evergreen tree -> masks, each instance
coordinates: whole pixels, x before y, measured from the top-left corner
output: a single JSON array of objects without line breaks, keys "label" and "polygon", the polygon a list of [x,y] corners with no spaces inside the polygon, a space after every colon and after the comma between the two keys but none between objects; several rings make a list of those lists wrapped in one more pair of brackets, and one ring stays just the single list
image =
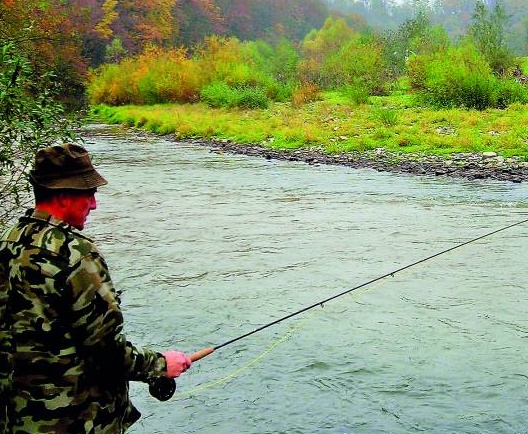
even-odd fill
[{"label": "evergreen tree", "polygon": [[494,5],[490,11],[482,0],[478,0],[472,17],[472,22],[468,30],[468,34],[473,40],[477,48],[483,55],[490,65],[495,74],[502,76],[512,64],[513,58],[506,44],[506,29],[508,22],[508,17],[505,11],[501,0],[496,0]]}]

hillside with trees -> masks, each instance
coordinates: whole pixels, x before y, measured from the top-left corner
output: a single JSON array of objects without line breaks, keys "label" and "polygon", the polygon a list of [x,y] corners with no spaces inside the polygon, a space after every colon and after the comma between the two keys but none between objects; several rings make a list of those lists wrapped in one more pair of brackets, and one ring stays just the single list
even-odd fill
[{"label": "hillside with trees", "polygon": [[[214,108],[264,109],[275,103],[288,105],[294,110],[331,96],[348,105],[365,105],[374,98],[383,97],[404,107],[455,108],[481,110],[524,106],[528,101],[527,79],[528,11],[523,0],[412,0],[402,3],[390,0],[0,0],[0,116],[2,132],[0,144],[0,198],[4,204],[20,205],[27,185],[22,174],[36,149],[51,143],[70,140],[75,135],[74,122],[69,121],[68,114],[79,114],[89,103],[113,105],[173,103],[201,103]],[[380,112],[388,125],[394,123],[395,112],[390,107]],[[514,148],[526,142],[520,132],[510,145]],[[195,133],[184,125],[179,127],[182,135]],[[303,126],[308,143],[316,136]],[[0,223],[10,210],[6,205]],[[375,141],[360,145],[370,149]],[[405,139],[404,146],[414,141]]]},{"label": "hillside with trees", "polygon": [[[394,32],[403,24],[421,14],[433,25],[441,26],[453,42],[467,33],[478,0],[412,0],[402,3],[391,0],[147,0],[49,0],[45,2],[37,0],[1,0],[0,5],[0,38],[4,41],[15,41],[20,52],[25,54],[36,67],[53,70],[76,100],[81,93],[88,68],[114,62],[140,53],[147,47],[177,48],[184,47],[190,50],[209,36],[234,37],[242,41],[263,40],[273,44],[282,38],[298,45],[312,30],[320,28],[331,14],[346,19],[348,24],[359,30],[369,28],[375,33]],[[499,3],[504,11],[505,44],[514,55],[525,55],[528,44],[528,14],[524,0],[481,0],[489,10]]]}]

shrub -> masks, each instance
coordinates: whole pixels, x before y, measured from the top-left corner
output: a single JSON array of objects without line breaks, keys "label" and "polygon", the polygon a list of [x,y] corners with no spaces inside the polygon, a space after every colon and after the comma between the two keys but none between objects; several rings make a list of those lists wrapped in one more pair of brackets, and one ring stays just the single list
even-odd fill
[{"label": "shrub", "polygon": [[218,81],[223,81],[233,88],[239,86],[254,85],[262,82],[263,76],[262,72],[247,53],[245,57],[243,55],[243,44],[237,38],[222,38],[214,36],[205,39],[203,43],[196,49],[196,53],[193,60],[198,63],[206,82],[210,83]]},{"label": "shrub", "polygon": [[441,26],[433,26],[430,20],[426,15],[424,10],[420,9],[414,17],[404,22],[394,31],[390,30],[385,33],[384,38],[384,59],[386,59],[388,69],[390,70],[393,77],[399,77],[405,70],[405,60],[411,53],[415,54],[419,54],[436,51],[450,45],[449,37],[445,29]]},{"label": "shrub", "polygon": [[174,49],[164,50],[150,47],[138,56],[126,59],[118,64],[104,65],[91,72],[89,79],[88,92],[91,104],[107,104],[111,105],[134,104],[151,104],[167,102],[192,102],[198,99],[199,91],[204,82],[203,76],[197,64],[187,57],[185,49]]},{"label": "shrub", "polygon": [[295,107],[299,107],[304,104],[318,100],[320,97],[320,88],[312,83],[304,83],[294,88],[292,95],[292,105]]},{"label": "shrub", "polygon": [[339,92],[352,103],[358,105],[367,103],[369,100],[369,91],[364,87],[357,85],[346,85],[340,88],[339,87]]},{"label": "shrub", "polygon": [[528,104],[528,87],[525,85],[523,85],[517,81],[512,79],[502,79],[496,91],[496,106],[499,108],[505,108],[514,103]]},{"label": "shrub", "polygon": [[495,89],[497,88],[498,80],[493,76],[484,77],[474,74],[470,74],[460,78],[457,88],[457,93],[452,94],[452,98],[456,106],[469,108],[473,108],[479,110],[483,110],[487,108],[495,106],[496,102],[495,97]]},{"label": "shrub", "polygon": [[230,106],[233,98],[233,93],[231,88],[224,82],[220,81],[216,81],[205,86],[201,89],[200,96],[201,100],[211,107],[226,107]]},{"label": "shrub", "polygon": [[508,24],[509,18],[500,0],[491,8],[487,7],[482,0],[476,2],[474,13],[472,16],[472,22],[468,29],[468,35],[474,42],[477,48],[487,61],[495,74],[501,76],[506,72],[513,62],[513,57],[507,46],[506,39],[506,28]]},{"label": "shrub", "polygon": [[269,100],[264,89],[260,87],[243,86],[234,90],[233,95],[232,106],[240,107],[247,109],[266,109],[269,105]]},{"label": "shrub", "polygon": [[379,40],[372,35],[363,35],[349,27],[343,19],[329,19],[322,29],[307,36],[303,44],[303,51],[304,59],[299,65],[299,76],[301,81],[314,83],[324,89],[332,89],[349,84],[362,88],[373,94],[380,94],[384,92],[388,78],[386,63],[382,54],[382,46]]},{"label": "shrub", "polygon": [[276,46],[275,46],[272,58],[269,61],[270,68],[275,79],[286,86],[291,88],[293,82],[296,81],[297,75],[297,69],[300,59],[300,55],[298,51],[288,39],[281,38]]},{"label": "shrub", "polygon": [[232,88],[225,82],[215,82],[203,87],[200,94],[202,101],[212,107],[225,107],[229,108],[238,107],[249,109],[267,108],[269,105],[269,100],[264,89],[260,87],[243,86]]},{"label": "shrub", "polygon": [[120,105],[134,103],[137,91],[133,76],[135,69],[135,64],[131,59],[127,59],[118,65],[104,65],[89,73],[89,83],[87,87],[87,93],[91,104],[97,104]]},{"label": "shrub", "polygon": [[343,18],[338,18],[330,17],[325,22],[322,28],[318,30],[312,30],[304,39],[301,46],[302,59],[298,69],[301,81],[313,83],[323,88],[328,88],[332,86],[334,78],[323,71],[324,66],[328,59],[349,41],[357,38],[357,32],[351,27],[346,22]]},{"label": "shrub", "polygon": [[521,96],[521,92],[512,89],[510,96],[504,95],[500,96],[501,89],[506,89],[504,83],[495,76],[485,59],[469,41],[457,47],[449,47],[436,53],[414,56],[410,58],[407,65],[412,88],[417,91],[420,100],[434,106],[445,107],[462,107],[483,110],[489,107],[500,107],[508,104]]},{"label": "shrub", "polygon": [[269,99],[280,102],[286,102],[291,100],[294,88],[296,83],[292,82],[282,83],[274,82],[269,85],[266,90]]},{"label": "shrub", "polygon": [[[241,42],[234,38],[227,38],[211,37],[206,39],[197,51],[194,60],[199,65],[206,82],[210,83],[219,82],[225,82],[232,90],[236,90],[240,95],[245,95],[242,99],[254,100],[256,96],[263,88],[266,98],[284,98],[288,93],[289,85],[284,85],[275,78],[272,71],[273,48],[264,41]],[[263,104],[264,99],[259,95],[261,101],[258,105]]]}]

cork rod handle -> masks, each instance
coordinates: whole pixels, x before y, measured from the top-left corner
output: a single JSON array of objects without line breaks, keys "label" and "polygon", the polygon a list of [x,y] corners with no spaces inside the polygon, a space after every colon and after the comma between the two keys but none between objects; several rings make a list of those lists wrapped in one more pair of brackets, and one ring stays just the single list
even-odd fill
[{"label": "cork rod handle", "polygon": [[200,350],[190,355],[189,357],[193,363],[194,362],[197,361],[209,355],[215,351],[215,348],[211,347],[209,347]]}]

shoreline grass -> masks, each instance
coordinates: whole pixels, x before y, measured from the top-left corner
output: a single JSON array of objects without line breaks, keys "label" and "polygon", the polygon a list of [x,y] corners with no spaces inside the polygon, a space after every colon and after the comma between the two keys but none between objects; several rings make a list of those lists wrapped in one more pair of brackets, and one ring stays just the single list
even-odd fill
[{"label": "shoreline grass", "polygon": [[271,103],[268,109],[249,110],[218,108],[211,108],[203,103],[183,104],[165,104],[142,106],[112,106],[100,105],[92,107],[92,115],[108,123],[119,124],[162,135],[171,135],[176,139],[228,140],[241,145],[252,145],[256,144],[278,150],[317,147],[329,154],[366,151],[382,148],[390,152],[446,156],[456,153],[479,153],[490,151],[506,157],[516,156],[528,162],[528,105],[514,104],[505,109],[488,109],[483,111],[456,109],[436,109],[414,106],[407,96],[370,97],[367,104],[352,105],[344,100],[336,93],[326,93],[322,100],[296,107],[288,103]]}]

